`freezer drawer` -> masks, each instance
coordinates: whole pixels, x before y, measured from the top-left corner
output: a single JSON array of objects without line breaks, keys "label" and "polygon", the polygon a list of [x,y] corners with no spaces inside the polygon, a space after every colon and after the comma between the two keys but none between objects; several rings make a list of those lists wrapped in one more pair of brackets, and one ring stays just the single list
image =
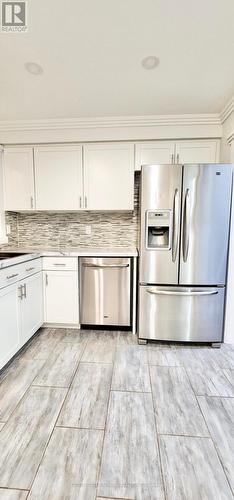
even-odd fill
[{"label": "freezer drawer", "polygon": [[145,339],[169,341],[194,342],[218,342],[222,341],[225,288],[205,287],[176,287],[140,286],[139,299],[139,317],[138,332],[139,338]]},{"label": "freezer drawer", "polygon": [[131,259],[127,258],[80,258],[80,300],[81,324],[88,325],[131,326],[131,316],[130,312],[131,308]]}]

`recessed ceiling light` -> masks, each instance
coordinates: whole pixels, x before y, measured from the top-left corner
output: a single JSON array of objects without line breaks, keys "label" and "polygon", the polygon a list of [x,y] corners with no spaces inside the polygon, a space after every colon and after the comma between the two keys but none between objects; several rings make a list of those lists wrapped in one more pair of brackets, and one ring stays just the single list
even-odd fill
[{"label": "recessed ceiling light", "polygon": [[36,76],[42,74],[43,72],[43,68],[38,64],[34,62],[29,62],[25,63],[25,69],[31,74]]},{"label": "recessed ceiling light", "polygon": [[158,58],[155,56],[148,56],[144,58],[141,63],[144,69],[150,70],[156,68],[159,64],[159,58]]}]

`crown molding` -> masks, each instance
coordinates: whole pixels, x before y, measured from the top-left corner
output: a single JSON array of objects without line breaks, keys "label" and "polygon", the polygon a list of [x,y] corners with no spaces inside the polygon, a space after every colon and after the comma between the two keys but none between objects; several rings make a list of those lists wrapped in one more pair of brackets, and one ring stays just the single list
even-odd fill
[{"label": "crown molding", "polygon": [[55,130],[67,130],[82,129],[105,128],[142,127],[176,126],[211,125],[221,125],[220,116],[217,112],[212,114],[195,114],[173,115],[160,115],[138,116],[106,117],[71,119],[58,119],[36,120],[26,120],[4,121],[0,121],[0,131],[8,132],[17,131]]},{"label": "crown molding", "polygon": [[230,145],[233,140],[234,142],[234,130],[228,135],[227,140],[227,141]]},{"label": "crown molding", "polygon": [[67,130],[106,129],[111,128],[117,129],[131,127],[133,128],[138,127],[159,127],[182,126],[221,126],[234,111],[234,95],[220,113],[197,114],[165,115],[126,116],[116,116],[106,117],[59,119],[17,120],[4,120],[0,121],[0,131],[5,132],[21,132]]},{"label": "crown molding", "polygon": [[225,106],[221,112],[220,115],[220,119],[222,125],[229,117],[234,111],[234,95],[230,100]]}]

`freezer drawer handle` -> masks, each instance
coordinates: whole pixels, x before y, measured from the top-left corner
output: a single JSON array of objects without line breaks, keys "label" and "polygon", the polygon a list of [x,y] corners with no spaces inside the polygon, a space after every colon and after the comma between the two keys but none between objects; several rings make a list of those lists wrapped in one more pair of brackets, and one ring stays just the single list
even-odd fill
[{"label": "freezer drawer handle", "polygon": [[94,264],[82,263],[83,267],[95,268],[99,269],[104,268],[125,268],[129,267],[129,264],[103,264],[97,265],[99,264]]},{"label": "freezer drawer handle", "polygon": [[178,241],[178,235],[179,215],[179,204],[178,206],[179,193],[178,189],[176,189],[174,194],[173,211],[173,224],[172,253],[172,261],[175,262],[177,257]]},{"label": "freezer drawer handle", "polygon": [[191,292],[180,292],[164,290],[159,290],[147,289],[147,292],[151,294],[160,295],[166,295],[185,296],[201,296],[214,295],[218,294],[218,291],[216,290],[209,291]]}]

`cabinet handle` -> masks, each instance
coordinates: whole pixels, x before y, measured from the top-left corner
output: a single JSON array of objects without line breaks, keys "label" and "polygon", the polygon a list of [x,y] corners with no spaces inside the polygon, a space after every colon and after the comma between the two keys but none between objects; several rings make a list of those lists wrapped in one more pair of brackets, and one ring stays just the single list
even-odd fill
[{"label": "cabinet handle", "polygon": [[31,268],[26,268],[26,272],[29,272],[35,269],[35,267],[29,267]]},{"label": "cabinet handle", "polygon": [[87,208],[87,196],[85,196],[85,208]]},{"label": "cabinet handle", "polygon": [[57,266],[62,266],[62,267],[67,265],[64,263],[55,263],[52,265]]},{"label": "cabinet handle", "polygon": [[45,274],[45,281],[47,287],[48,285],[48,274]]},{"label": "cabinet handle", "polygon": [[19,294],[18,296],[21,301],[23,299],[22,288],[23,288],[21,284],[18,288]]},{"label": "cabinet handle", "polygon": [[79,200],[79,207],[82,208],[82,198],[80,195]]},{"label": "cabinet handle", "polygon": [[171,163],[174,164],[174,154],[172,154],[171,157]]},{"label": "cabinet handle", "polygon": [[31,197],[31,207],[33,210],[34,206],[34,199],[32,195]]},{"label": "cabinet handle", "polygon": [[18,273],[17,273],[15,274],[14,274],[7,276],[7,279],[11,279],[18,276]]},{"label": "cabinet handle", "polygon": [[25,298],[26,300],[27,295],[26,284],[25,284],[23,285],[22,286],[22,298]]},{"label": "cabinet handle", "polygon": [[179,162],[179,153],[177,153],[176,159],[177,161],[177,165]]}]

